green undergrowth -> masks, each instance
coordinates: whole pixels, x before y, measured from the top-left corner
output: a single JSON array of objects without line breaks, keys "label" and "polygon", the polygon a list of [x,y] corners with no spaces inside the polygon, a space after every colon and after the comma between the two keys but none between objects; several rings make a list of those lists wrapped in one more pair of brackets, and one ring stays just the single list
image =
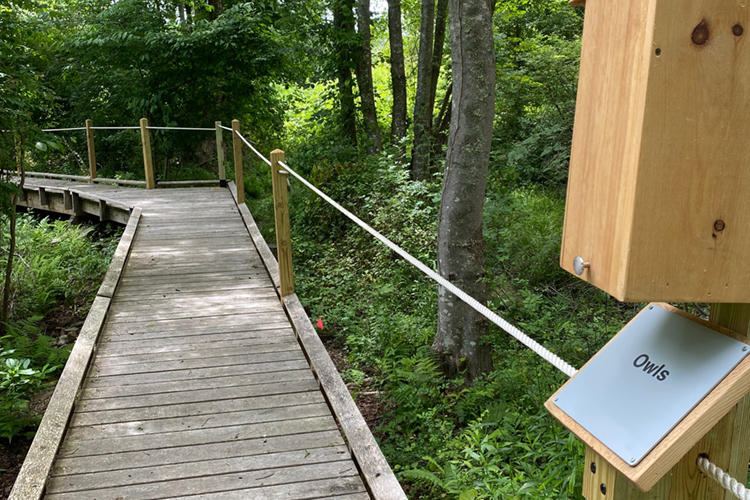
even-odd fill
[{"label": "green undergrowth", "polygon": [[[580,499],[584,447],[546,412],[542,404],[567,378],[499,329],[492,326],[487,341],[493,351],[495,370],[469,386],[461,379],[445,379],[430,346],[436,330],[437,288],[431,281],[294,180],[291,182],[290,207],[297,293],[312,317],[323,317],[325,340],[344,349],[351,367],[341,373],[352,388],[380,391],[384,415],[376,430],[380,445],[412,499]],[[491,182],[485,212],[485,250],[490,307],[575,366],[582,366],[639,308],[619,303],[561,270],[558,261],[565,201],[560,189],[547,191],[533,186],[504,189]],[[392,154],[385,153],[357,163],[332,166],[299,165],[299,170],[330,196],[434,269],[441,175],[428,182],[413,182]],[[272,207],[268,199],[250,197],[249,204],[268,241],[274,241]]]},{"label": "green undergrowth", "polygon": [[[49,385],[60,373],[73,345],[61,346],[58,337],[62,327],[74,325],[85,318],[119,240],[121,229],[104,225],[71,225],[65,221],[40,218],[27,214],[18,214],[17,240],[11,284],[10,318],[4,333],[0,338],[0,438],[12,440],[15,436],[31,434],[42,416],[28,404],[34,392]],[[2,228],[0,267],[4,270],[8,256],[9,233],[6,221]]]}]

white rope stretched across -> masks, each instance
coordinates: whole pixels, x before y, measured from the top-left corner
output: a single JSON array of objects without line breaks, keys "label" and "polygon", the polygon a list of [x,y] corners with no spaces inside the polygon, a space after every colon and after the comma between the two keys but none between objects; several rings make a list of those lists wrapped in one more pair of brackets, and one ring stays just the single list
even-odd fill
[{"label": "white rope stretched across", "polygon": [[220,128],[231,132],[234,130],[230,127],[227,127],[223,125],[220,125]]},{"label": "white rope stretched across", "polygon": [[119,126],[121,127],[115,126],[97,126],[95,127],[91,127],[92,130],[139,130],[141,126]]},{"label": "white rope stretched across", "polygon": [[148,126],[147,129],[154,130],[173,130],[196,131],[215,131],[215,128],[203,128],[181,127],[166,127]]},{"label": "white rope stretched across", "polygon": [[249,141],[244,138],[241,134],[242,133],[237,132],[238,137],[254,152],[264,161],[270,166],[271,166],[271,161],[269,160],[259,152],[256,148],[251,145]]},{"label": "white rope stretched across", "polygon": [[[437,273],[340,205],[294,171],[283,162],[278,162],[284,169],[316,194],[322,198],[362,228],[420,270],[429,277],[448,290],[475,310],[521,342],[541,357],[570,377],[574,376],[578,372],[575,368],[550,351],[466,293],[445,279]],[[270,166],[271,162],[255,148],[238,132],[237,134],[243,141],[250,148],[264,161]]]},{"label": "white rope stretched across", "polygon": [[47,129],[42,129],[42,132],[54,132],[73,131],[86,130],[86,127],[74,127],[72,128],[67,128]]},{"label": "white rope stretched across", "polygon": [[750,491],[744,485],[733,478],[727,473],[719,467],[709,461],[707,457],[701,455],[696,462],[699,469],[708,476],[716,481],[724,488],[741,500],[750,500]]},{"label": "white rope stretched across", "polygon": [[278,162],[286,171],[362,228],[402,257],[486,318],[514,337],[548,362],[570,377],[574,376],[578,372],[575,368],[547,349],[514,326],[444,278],[357,217],[337,203],[291,169],[283,162]]}]

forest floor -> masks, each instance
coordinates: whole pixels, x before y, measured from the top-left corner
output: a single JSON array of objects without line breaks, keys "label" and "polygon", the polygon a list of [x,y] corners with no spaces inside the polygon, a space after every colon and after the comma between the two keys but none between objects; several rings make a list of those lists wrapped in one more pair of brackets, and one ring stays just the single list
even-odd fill
[{"label": "forest floor", "polygon": [[[88,310],[87,304],[82,303],[72,308],[64,303],[59,303],[45,318],[39,326],[39,331],[53,339],[55,347],[62,348],[74,343],[83,324]],[[18,437],[9,442],[0,439],[0,500],[4,500],[8,498],[27,453],[34,437]],[[43,389],[35,393],[32,397],[29,407],[36,415],[43,416],[56,385],[56,379]]]}]

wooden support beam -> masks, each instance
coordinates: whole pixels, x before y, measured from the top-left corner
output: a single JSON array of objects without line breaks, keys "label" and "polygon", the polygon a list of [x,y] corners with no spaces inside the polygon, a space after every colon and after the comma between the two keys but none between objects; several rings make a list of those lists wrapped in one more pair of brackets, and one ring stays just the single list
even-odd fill
[{"label": "wooden support beam", "polygon": [[71,198],[73,213],[75,215],[80,215],[84,213],[82,202],[79,193],[75,192],[71,192]]},{"label": "wooden support beam", "polygon": [[[648,492],[641,491],[591,449],[587,449],[584,476],[583,496],[588,500],[679,500],[683,499],[718,500],[731,500],[735,497],[712,479],[702,474],[697,467],[696,460],[702,454],[707,455],[710,460],[741,482],[747,477],[750,454],[750,394],[744,398],[724,417],[685,455],[681,461]],[[733,331],[743,336],[750,337],[750,304],[712,304],[710,322]],[[602,491],[601,484],[606,485]]]},{"label": "wooden support beam", "polygon": [[40,204],[43,206],[48,206],[49,202],[46,190],[44,187],[39,187],[38,190],[39,194]]},{"label": "wooden support beam", "polygon": [[101,222],[105,222],[107,219],[107,204],[105,200],[103,199],[99,199],[99,217]]},{"label": "wooden support beam", "polygon": [[140,130],[141,134],[144,165],[146,185],[146,189],[155,189],[155,181],[153,167],[150,139],[150,133],[148,129],[148,122],[147,118],[142,118],[140,121]]},{"label": "wooden support beam", "polygon": [[89,165],[90,171],[89,182],[93,182],[93,181],[97,176],[96,155],[95,152],[94,137],[93,122],[91,119],[87,119],[85,123],[87,140],[88,154]]},{"label": "wooden support beam", "polygon": [[242,142],[238,134],[241,130],[241,126],[239,120],[232,120],[232,131],[235,173],[235,182],[237,186],[237,204],[245,204],[244,182],[243,167]]},{"label": "wooden support beam", "polygon": [[221,127],[221,121],[215,121],[216,135],[217,158],[218,166],[218,173],[221,187],[226,187],[226,177],[224,152],[223,131]]},{"label": "wooden support beam", "polygon": [[73,207],[72,202],[72,196],[70,191],[66,190],[64,192],[63,190],[64,204],[64,209],[67,210],[72,210]]},{"label": "wooden support beam", "polygon": [[285,161],[285,152],[277,149],[271,152],[271,167],[275,222],[277,248],[282,302],[283,297],[294,293],[294,286],[291,241],[287,184],[287,175],[279,163]]}]

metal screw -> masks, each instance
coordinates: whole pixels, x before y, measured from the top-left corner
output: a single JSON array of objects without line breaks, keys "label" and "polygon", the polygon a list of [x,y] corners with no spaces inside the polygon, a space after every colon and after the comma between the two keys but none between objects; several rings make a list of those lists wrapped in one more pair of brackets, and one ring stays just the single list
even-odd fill
[{"label": "metal screw", "polygon": [[573,265],[575,273],[580,276],[584,273],[585,269],[590,269],[590,262],[584,262],[583,258],[579,256],[575,256]]},{"label": "metal screw", "polygon": [[655,306],[651,305],[650,304],[649,309],[653,309],[654,307]]},{"label": "metal screw", "polygon": [[606,486],[603,482],[600,486],[600,490],[603,495],[606,495]]},{"label": "metal screw", "polygon": [[748,347],[746,346],[745,345],[742,349],[743,352],[748,350]]},{"label": "metal screw", "polygon": [[557,396],[555,399],[554,397],[554,402],[557,402],[559,398]]},{"label": "metal screw", "polygon": [[632,463],[634,463],[635,462],[635,458],[631,458],[630,461]]}]

